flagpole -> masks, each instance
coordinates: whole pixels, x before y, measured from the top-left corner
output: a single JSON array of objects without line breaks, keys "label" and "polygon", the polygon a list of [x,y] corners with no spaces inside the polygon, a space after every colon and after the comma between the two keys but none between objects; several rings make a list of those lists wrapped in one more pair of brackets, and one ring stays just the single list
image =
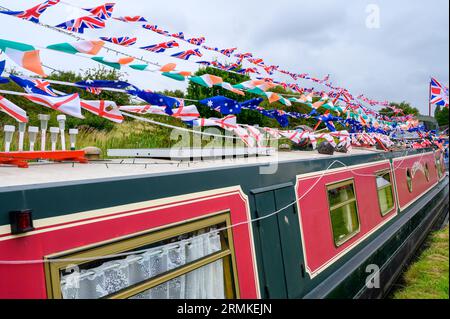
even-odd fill
[{"label": "flagpole", "polygon": [[429,87],[429,114],[430,118],[432,116],[431,112],[432,108],[431,99],[431,82],[430,80]]}]

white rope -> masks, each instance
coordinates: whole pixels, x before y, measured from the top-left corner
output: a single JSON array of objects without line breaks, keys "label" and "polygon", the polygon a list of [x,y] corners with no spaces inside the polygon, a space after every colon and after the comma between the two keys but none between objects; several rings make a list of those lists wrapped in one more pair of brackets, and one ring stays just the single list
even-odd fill
[{"label": "white rope", "polygon": [[[118,254],[109,255],[103,256],[99,256],[89,257],[77,259],[62,259],[40,260],[33,260],[11,261],[0,261],[0,265],[21,265],[40,264],[47,263],[70,262],[85,262],[106,259],[119,258],[146,252],[147,250],[138,250],[140,251],[135,251]],[[225,227],[215,230],[216,233],[235,228],[239,226],[247,225],[270,218],[295,205],[310,193],[318,184],[322,180],[329,170],[336,164],[340,164],[344,167],[350,167],[339,160],[334,160],[328,167],[320,176],[314,184],[301,196],[297,200],[274,212],[264,216],[247,221],[238,223]],[[379,175],[366,174],[368,175],[355,173],[353,169],[348,170],[357,176],[372,177],[376,177]],[[393,172],[401,168],[395,168],[394,166]],[[422,153],[420,158],[422,159],[425,153]],[[406,159],[405,157],[401,163],[403,163]]]}]

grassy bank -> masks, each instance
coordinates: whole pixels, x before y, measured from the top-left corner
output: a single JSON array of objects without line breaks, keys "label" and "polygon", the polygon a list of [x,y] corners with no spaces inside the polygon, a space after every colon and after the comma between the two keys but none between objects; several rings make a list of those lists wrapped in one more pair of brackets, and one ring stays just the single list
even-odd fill
[{"label": "grassy bank", "polygon": [[393,299],[449,299],[449,226],[446,229],[432,234],[427,243],[427,249],[423,251],[415,263],[411,265],[404,275],[401,289],[394,293]]}]

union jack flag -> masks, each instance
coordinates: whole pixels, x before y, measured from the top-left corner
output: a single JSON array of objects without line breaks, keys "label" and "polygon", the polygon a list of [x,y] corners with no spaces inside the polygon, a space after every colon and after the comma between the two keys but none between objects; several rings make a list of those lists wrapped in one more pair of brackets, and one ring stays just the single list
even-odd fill
[{"label": "union jack flag", "polygon": [[147,46],[139,48],[142,49],[152,52],[157,53],[161,53],[165,52],[166,49],[174,48],[175,47],[179,47],[179,44],[175,41],[171,41],[163,43]]},{"label": "union jack flag", "polygon": [[257,59],[249,58],[246,60],[253,64],[260,66],[263,66],[264,64],[264,63],[263,59]]},{"label": "union jack flag", "polygon": [[206,40],[204,37],[199,37],[201,38],[192,38],[185,41],[189,43],[191,44],[199,46],[203,44]]},{"label": "union jack flag", "polygon": [[148,22],[144,17],[140,16],[124,16],[122,17],[114,17],[113,19],[124,22],[131,23],[144,22]]},{"label": "union jack flag", "polygon": [[441,83],[434,78],[431,79],[430,88],[430,102],[431,104],[440,106],[449,107],[449,96],[448,87],[444,87]]},{"label": "union jack flag", "polygon": [[189,50],[180,52],[172,55],[172,57],[173,57],[185,60],[190,60],[188,59],[192,56],[202,57],[204,55],[200,52],[201,51],[197,49],[195,50]]},{"label": "union jack flag", "polygon": [[111,18],[112,14],[114,9],[115,3],[107,3],[105,4],[94,8],[88,9],[82,9],[89,12],[93,15],[103,20],[107,20],[107,19]]},{"label": "union jack flag", "polygon": [[171,36],[178,39],[185,40],[185,36],[183,32],[179,32],[179,33],[172,34]]},{"label": "union jack flag", "polygon": [[203,48],[210,51],[214,51],[219,52],[219,50],[216,46],[215,48],[207,46],[203,46]]},{"label": "union jack flag", "polygon": [[235,50],[236,52],[237,48],[230,48],[228,49],[223,49],[219,51],[219,52],[228,57],[232,57],[231,56],[234,52]]},{"label": "union jack flag", "polygon": [[87,92],[95,95],[99,95],[103,92],[102,89],[98,88],[91,87],[87,87],[85,88]]},{"label": "union jack flag", "polygon": [[101,37],[100,39],[105,41],[113,43],[117,45],[128,47],[133,45],[136,44],[137,40],[137,39],[135,36],[134,38],[128,37]]},{"label": "union jack flag", "polygon": [[209,66],[213,64],[212,63],[208,61],[198,61],[200,62],[195,62],[197,63],[205,66]]},{"label": "union jack flag", "polygon": [[264,69],[265,70],[267,74],[272,75],[274,74],[274,71],[278,69],[278,66],[265,66]]},{"label": "union jack flag", "polygon": [[159,29],[157,25],[153,25],[145,24],[147,25],[142,25],[143,28],[146,29],[150,30],[154,32],[165,36],[169,36],[170,35],[169,32],[161,29]]},{"label": "union jack flag", "polygon": [[56,26],[58,28],[60,28],[73,32],[79,33],[83,34],[85,29],[101,29],[105,28],[106,25],[104,20],[96,16],[91,15],[89,16],[82,17],[65,22]]},{"label": "union jack flag", "polygon": [[39,19],[40,17],[48,8],[57,4],[61,1],[59,0],[48,0],[44,2],[31,8],[24,11],[0,11],[0,13],[15,16],[19,18],[27,20],[35,23],[39,23]]},{"label": "union jack flag", "polygon": [[253,54],[251,53],[246,53],[242,54],[235,54],[235,58],[236,56],[239,60],[243,61],[241,60],[248,58],[252,58],[253,56]]},{"label": "union jack flag", "polygon": [[260,72],[256,69],[258,68],[245,68],[247,69],[242,69],[235,72],[242,74],[260,74]]},{"label": "union jack flag", "polygon": [[218,52],[228,57],[232,57],[231,56],[237,48],[223,49],[222,50],[216,47],[203,46],[203,48],[207,50],[212,51]]}]

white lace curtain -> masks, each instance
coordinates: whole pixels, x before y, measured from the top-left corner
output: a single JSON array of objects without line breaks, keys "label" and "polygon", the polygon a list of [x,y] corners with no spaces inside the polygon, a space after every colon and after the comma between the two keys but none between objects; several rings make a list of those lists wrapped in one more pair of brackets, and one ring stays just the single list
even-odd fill
[{"label": "white lace curtain", "polygon": [[[107,262],[96,268],[85,270],[62,277],[61,284],[61,290],[64,299],[98,299],[118,292],[133,285],[137,284],[217,252],[221,251],[221,242],[219,233],[211,233],[167,245],[151,249],[142,254],[129,256],[125,259]],[[219,260],[201,268],[134,296],[133,299],[224,299],[224,284],[223,261]]]}]

